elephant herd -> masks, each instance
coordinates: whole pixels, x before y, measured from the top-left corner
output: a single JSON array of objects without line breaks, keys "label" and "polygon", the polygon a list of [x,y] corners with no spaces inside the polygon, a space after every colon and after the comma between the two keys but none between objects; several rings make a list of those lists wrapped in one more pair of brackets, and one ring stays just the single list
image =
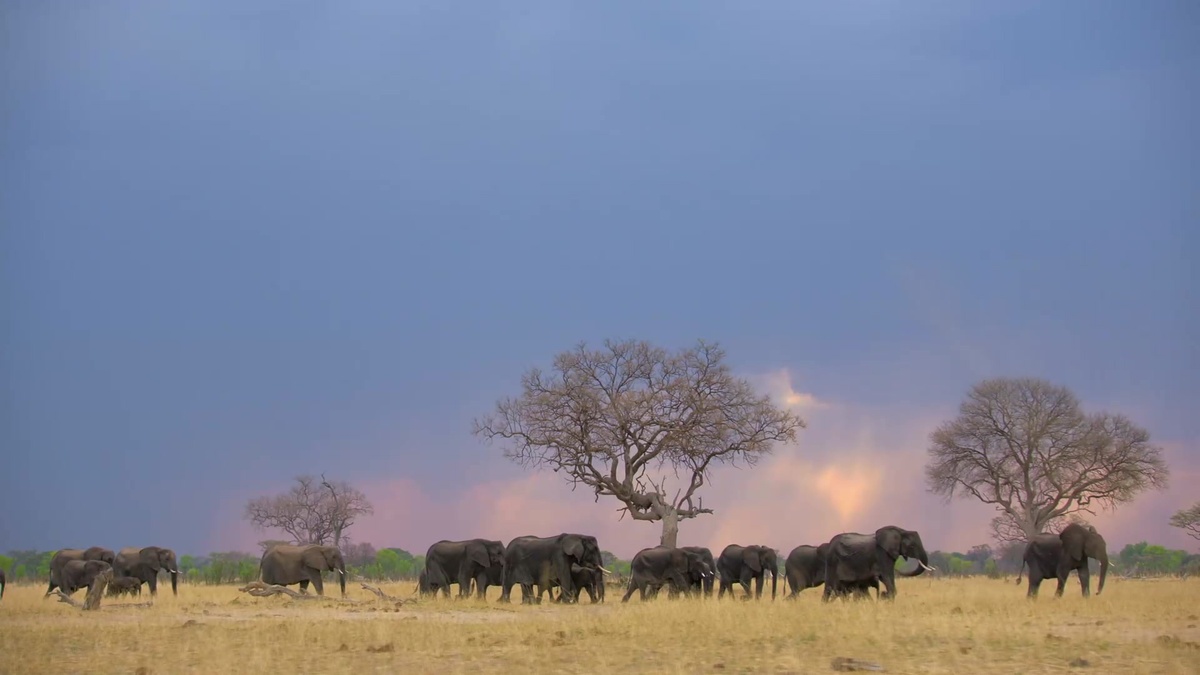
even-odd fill
[{"label": "elephant herd", "polygon": [[[592,602],[603,602],[605,589],[604,575],[612,573],[602,566],[600,548],[594,536],[564,532],[552,537],[520,536],[505,544],[496,540],[440,541],[429,547],[416,589],[421,595],[450,594],[450,585],[459,584],[459,597],[469,597],[474,587],[477,598],[484,599],[489,586],[501,587],[500,602],[510,602],[513,587],[520,585],[522,603],[539,603],[546,594],[560,602],[576,602],[585,591]],[[895,596],[896,559],[902,557],[919,561],[914,570],[898,572],[902,576],[915,576],[932,569],[918,532],[887,525],[871,535],[844,533],[819,546],[800,546],[793,550],[785,563],[785,577],[794,598],[802,589],[825,585],[825,599],[863,595],[873,586],[882,599]],[[730,544],[716,558],[707,547],[654,547],[641,550],[631,560],[630,577],[622,602],[627,602],[636,591],[643,600],[655,597],[665,585],[669,597],[684,595],[710,596],[718,583],[718,600],[739,584],[747,597],[761,598],[766,575],[771,574],[771,599],[776,597],[779,564],[776,551],[768,546]]]},{"label": "elephant herd", "polygon": [[142,584],[148,584],[152,596],[157,595],[158,572],[164,571],[170,574],[172,591],[176,596],[179,572],[175,552],[170,549],[151,546],[142,548],[134,547],[124,548],[117,552],[101,547],[93,547],[86,549],[64,549],[55,553],[50,562],[50,577],[46,595],[50,595],[57,588],[69,596],[78,590],[88,588],[97,577],[110,570],[113,577],[107,588],[108,595],[139,594]]},{"label": "elephant herd", "polygon": [[[151,596],[156,596],[159,572],[170,574],[172,593],[177,596],[179,569],[175,552],[167,548],[151,546],[142,548],[124,548],[117,552],[101,547],[82,549],[64,549],[55,553],[50,562],[50,577],[46,597],[57,589],[68,595],[90,587],[97,577],[111,570],[112,578],[105,589],[108,596],[139,595],[142,584],[148,584]],[[260,562],[260,576],[265,583],[285,585],[298,584],[304,592],[312,582],[318,594],[323,594],[322,574],[328,571],[339,573],[341,580],[341,593],[345,596],[345,565],[341,553],[336,547],[315,545],[275,545],[265,552]]]},{"label": "elephant herd", "polygon": [[[520,536],[505,544],[495,540],[440,541],[429,547],[416,589],[422,596],[442,594],[449,598],[451,584],[459,584],[459,597],[469,597],[473,590],[483,600],[490,586],[501,587],[500,602],[510,602],[512,587],[520,585],[522,603],[541,603],[544,594],[559,602],[576,602],[585,591],[593,603],[605,600],[605,574],[597,537],[572,532],[548,537]],[[882,600],[896,597],[895,575],[911,577],[933,570],[918,532],[888,525],[871,534],[840,533],[824,544],[796,546],[784,560],[784,576],[791,600],[805,589],[824,585],[823,599],[868,597],[871,587]],[[665,585],[671,598],[684,594],[711,597],[715,585],[719,583],[718,600],[739,584],[746,598],[761,598],[766,575],[771,573],[771,598],[776,598],[778,566],[776,550],[766,546],[730,544],[715,558],[708,548],[695,546],[646,548],[634,555],[623,603],[637,591],[643,600],[655,597]],[[177,595],[178,564],[173,550],[154,546],[113,551],[100,547],[60,550],[51,558],[48,596],[57,588],[68,595],[89,587],[98,576],[111,569],[108,595],[139,594],[142,584],[149,584],[151,596],[156,595],[159,572],[169,572],[173,594]],[[1071,524],[1059,534],[1039,534],[1026,545],[1022,568],[1029,566],[1029,598],[1035,598],[1042,579],[1058,578],[1057,596],[1061,596],[1070,571],[1077,570],[1085,598],[1089,595],[1088,557],[1101,561],[1098,593],[1103,591],[1108,564],[1105,541],[1093,527]],[[346,565],[337,546],[278,544],[265,551],[260,562],[260,579],[267,584],[296,585],[305,593],[311,583],[317,594],[324,595],[323,573],[336,573],[343,598],[346,594]],[[899,558],[918,561],[911,570],[896,570]],[[0,570],[0,598],[4,589],[4,576]]]}]

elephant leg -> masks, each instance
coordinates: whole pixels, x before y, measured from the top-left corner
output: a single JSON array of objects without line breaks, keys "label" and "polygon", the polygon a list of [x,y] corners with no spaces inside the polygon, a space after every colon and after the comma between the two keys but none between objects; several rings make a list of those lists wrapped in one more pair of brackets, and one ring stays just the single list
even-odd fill
[{"label": "elephant leg", "polygon": [[727,591],[732,595],[732,583],[728,581],[724,578],[722,578],[719,583],[718,600],[720,600],[724,596]]},{"label": "elephant leg", "polygon": [[302,580],[299,582],[300,592],[303,594],[307,594],[309,585],[309,580]]},{"label": "elephant leg", "polygon": [[755,576],[755,580],[756,584],[755,589],[755,599],[761,599],[764,582],[765,580],[766,572],[764,569],[764,572],[760,574]]},{"label": "elephant leg", "polygon": [[155,597],[157,593],[157,572],[153,572],[149,577],[148,582],[150,589],[150,593],[152,597]]},{"label": "elephant leg", "polygon": [[483,570],[475,580],[476,588],[476,595],[478,600],[486,600],[486,593],[488,585],[488,581],[487,570]]},{"label": "elephant leg", "polygon": [[[896,592],[896,586],[894,574],[894,564],[893,562],[893,567],[886,567],[884,574],[881,575],[880,580],[883,584],[885,590],[881,597],[888,599],[894,599]],[[886,570],[893,570],[893,573],[888,573]]]},{"label": "elephant leg", "polygon": [[621,600],[622,603],[628,602],[630,598],[634,592],[636,588],[636,584],[632,578],[631,578],[626,590],[626,591]]},{"label": "elephant leg", "polygon": [[1086,598],[1090,596],[1090,571],[1085,558],[1084,565],[1078,570],[1078,574],[1083,596]]},{"label": "elephant leg", "polygon": [[1027,599],[1036,599],[1042,580],[1040,569],[1036,569],[1032,564],[1029,569],[1028,580]]},{"label": "elephant leg", "polygon": [[1057,576],[1057,585],[1055,595],[1055,597],[1061,597],[1064,592],[1067,579],[1069,575],[1069,571],[1065,572],[1060,570]]},{"label": "elephant leg", "polygon": [[739,583],[744,590],[743,600],[749,600],[752,592],[750,582],[752,578],[748,570],[744,569],[741,574],[739,579]]}]

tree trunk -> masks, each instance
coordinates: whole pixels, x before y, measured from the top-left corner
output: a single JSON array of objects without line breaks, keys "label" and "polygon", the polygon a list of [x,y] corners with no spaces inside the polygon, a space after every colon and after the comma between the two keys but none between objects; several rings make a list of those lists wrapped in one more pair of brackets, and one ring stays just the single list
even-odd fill
[{"label": "tree trunk", "polygon": [[662,533],[660,541],[660,545],[665,547],[676,548],[678,535],[679,521],[677,509],[667,507],[664,511],[661,519],[662,525]]}]

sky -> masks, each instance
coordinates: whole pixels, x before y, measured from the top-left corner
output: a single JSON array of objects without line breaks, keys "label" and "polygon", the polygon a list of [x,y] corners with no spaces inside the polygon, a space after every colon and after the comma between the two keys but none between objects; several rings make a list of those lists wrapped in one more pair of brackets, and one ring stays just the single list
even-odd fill
[{"label": "sky", "polygon": [[929,432],[952,415],[972,384],[989,376],[1036,376],[1071,387],[1089,410],[1123,411],[1149,430],[1173,469],[1170,487],[1093,519],[1113,548],[1142,539],[1196,551],[1197,543],[1166,524],[1170,514],[1200,499],[1200,323],[1195,260],[1200,256],[1199,5],[1188,0],[969,3],[892,1],[719,3],[157,2],[7,1],[0,8],[0,507],[0,550],[161,544],[183,552],[250,550],[278,533],[255,531],[241,517],[247,499],[284,490],[295,475],[324,473],[359,485],[376,506],[350,533],[357,540],[421,551],[438,540],[589,531],[620,556],[657,544],[659,525],[618,520],[618,504],[573,491],[554,473],[527,473],[470,434],[471,420],[518,391],[521,373],[580,343],[632,337],[675,349],[702,338],[722,344],[735,371],[804,417],[809,427],[753,471],[717,470],[703,496],[715,513],[681,523],[680,544],[764,543],[782,550],[892,523],[919,530],[928,549],[961,550],[988,540],[989,507],[929,495],[921,478]]}]

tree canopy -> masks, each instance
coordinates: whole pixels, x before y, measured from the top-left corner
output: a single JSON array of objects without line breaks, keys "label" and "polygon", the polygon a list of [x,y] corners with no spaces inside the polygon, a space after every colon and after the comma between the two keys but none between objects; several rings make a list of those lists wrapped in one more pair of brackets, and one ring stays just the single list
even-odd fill
[{"label": "tree canopy", "polygon": [[345,534],[359,516],[373,514],[373,507],[365,495],[344,481],[328,481],[323,475],[319,480],[311,476],[298,476],[294,486],[283,494],[253,498],[246,504],[244,517],[259,529],[274,529],[282,531],[292,537],[292,543],[307,543],[341,545]]},{"label": "tree canopy", "polygon": [[1066,388],[1033,378],[983,380],[970,390],[955,419],[945,422],[931,433],[926,476],[929,490],[950,500],[955,496],[973,498],[996,507],[1000,514],[992,523],[998,541],[1025,540],[1081,512],[1094,513],[1097,507],[1111,508],[1129,501],[1145,490],[1166,488],[1169,472],[1160,449],[1150,443],[1150,434],[1121,414],[1084,413],[1076,396]]},{"label": "tree canopy", "polygon": [[1182,529],[1190,536],[1200,540],[1200,502],[1198,502],[1188,509],[1181,510],[1173,515],[1170,520],[1171,525]]},{"label": "tree canopy", "polygon": [[[522,377],[520,397],[500,399],[493,413],[474,421],[473,432],[487,441],[502,441],[505,456],[525,467],[548,467],[563,474],[568,484],[589,486],[597,497],[614,497],[634,520],[663,522],[662,545],[675,546],[679,520],[714,512],[704,506],[698,493],[715,465],[752,466],[779,441],[792,441],[805,422],[789,411],[776,408],[766,396],[758,395],[747,381],[734,376],[724,361],[725,353],[718,345],[702,342],[674,353],[640,340],[608,341],[594,351],[581,344],[554,357],[551,373],[533,367]],[[680,482],[673,495],[665,480],[668,472]]]}]

